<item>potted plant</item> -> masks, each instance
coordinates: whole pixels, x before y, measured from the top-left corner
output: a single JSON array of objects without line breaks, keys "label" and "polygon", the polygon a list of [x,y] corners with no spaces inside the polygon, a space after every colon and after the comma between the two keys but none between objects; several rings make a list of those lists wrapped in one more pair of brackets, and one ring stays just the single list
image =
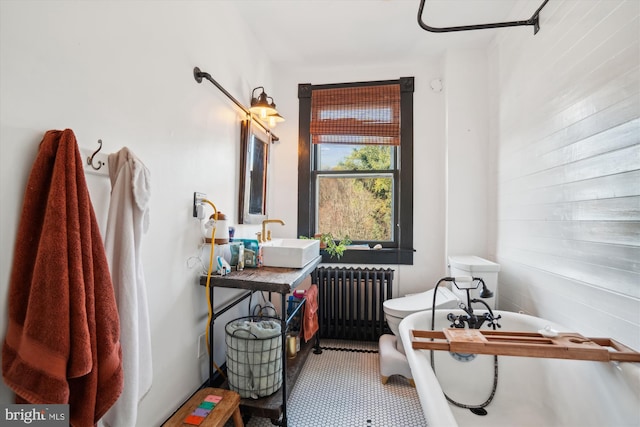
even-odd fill
[{"label": "potted plant", "polygon": [[[335,258],[340,259],[344,252],[347,248],[352,242],[348,236],[344,236],[343,238],[338,241],[333,235],[332,233],[322,233],[316,234],[313,238],[320,241],[320,248],[325,250],[330,256],[332,258],[337,257]],[[301,239],[308,239],[308,237],[304,236],[300,236]]]}]

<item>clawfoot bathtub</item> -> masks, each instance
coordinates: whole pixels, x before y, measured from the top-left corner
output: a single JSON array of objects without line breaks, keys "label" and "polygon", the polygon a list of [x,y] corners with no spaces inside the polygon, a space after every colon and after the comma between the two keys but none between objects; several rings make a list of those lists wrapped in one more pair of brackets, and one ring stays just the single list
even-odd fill
[{"label": "clawfoot bathtub", "polygon": [[[640,363],[591,361],[504,356],[498,356],[497,369],[492,355],[451,354],[445,351],[434,351],[434,371],[431,366],[429,350],[413,350],[409,333],[410,329],[431,330],[431,310],[409,315],[400,323],[400,333],[427,423],[431,427],[525,427],[529,426],[570,427],[601,426],[622,427],[640,426]],[[546,320],[518,313],[495,311],[495,315],[501,315],[500,323],[503,331],[518,331],[535,332],[548,326],[561,332],[570,330]],[[465,314],[461,310],[436,310],[435,331],[451,326],[446,314]],[[448,402],[447,398],[466,406],[478,406],[492,400],[485,408],[487,415],[477,415],[469,409],[460,407]],[[490,399],[497,374],[495,395]]]}]

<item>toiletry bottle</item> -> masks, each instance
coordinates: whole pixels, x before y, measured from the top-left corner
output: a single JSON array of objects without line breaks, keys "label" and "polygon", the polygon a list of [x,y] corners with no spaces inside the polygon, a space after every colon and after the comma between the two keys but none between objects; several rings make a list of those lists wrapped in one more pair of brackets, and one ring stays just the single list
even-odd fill
[{"label": "toiletry bottle", "polygon": [[240,242],[238,249],[238,262],[236,266],[236,270],[240,271],[244,269],[244,244]]},{"label": "toiletry bottle", "polygon": [[257,267],[263,267],[263,246],[260,244],[258,248],[257,261]]}]

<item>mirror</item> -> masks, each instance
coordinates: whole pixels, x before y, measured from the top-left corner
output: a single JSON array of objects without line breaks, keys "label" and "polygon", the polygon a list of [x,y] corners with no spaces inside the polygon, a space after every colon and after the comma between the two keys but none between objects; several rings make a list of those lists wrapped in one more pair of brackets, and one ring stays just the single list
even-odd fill
[{"label": "mirror", "polygon": [[241,150],[239,212],[239,224],[258,224],[267,218],[267,191],[270,136],[249,120],[243,120],[241,124]]}]

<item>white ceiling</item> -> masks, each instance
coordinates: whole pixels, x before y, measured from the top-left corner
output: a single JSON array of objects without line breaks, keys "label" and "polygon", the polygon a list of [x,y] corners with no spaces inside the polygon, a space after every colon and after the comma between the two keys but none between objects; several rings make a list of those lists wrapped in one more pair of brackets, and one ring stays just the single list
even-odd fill
[{"label": "white ceiling", "polygon": [[[447,48],[475,48],[486,46],[498,31],[533,31],[531,26],[506,29],[479,30],[450,33],[434,33],[423,30],[417,23],[417,18],[420,0],[234,0],[233,4],[251,27],[275,65],[302,64],[309,66],[335,66],[400,61],[419,56],[441,55]],[[426,0],[423,16],[423,20],[427,25],[437,27],[491,23],[515,19],[510,17],[511,10],[518,2],[514,0]],[[528,20],[543,0],[527,0],[518,13],[525,16],[515,16],[516,20]]]}]

